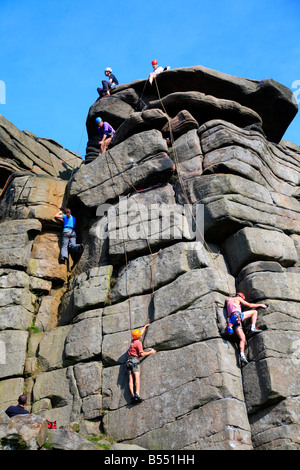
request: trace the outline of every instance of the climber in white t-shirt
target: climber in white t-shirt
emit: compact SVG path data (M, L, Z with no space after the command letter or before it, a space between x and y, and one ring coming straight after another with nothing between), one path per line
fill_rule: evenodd
M157 59L152 61L153 70L150 74L149 77L149 81L151 85L153 81L155 75L157 75L163 71L164 70L163 67L160 66L159 68Z

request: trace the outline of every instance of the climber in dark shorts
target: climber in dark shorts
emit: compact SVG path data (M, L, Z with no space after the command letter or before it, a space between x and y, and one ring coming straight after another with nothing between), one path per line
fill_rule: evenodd
M243 330L242 326L242 322L247 319L251 318L251 333L259 333L262 331L256 328L257 315L258 316L257 310L251 310L257 308L267 308L266 304L260 304L248 303L245 299L245 295L239 291L234 297L230 297L226 298L227 310L228 318L240 340L240 358L243 363L247 364L248 362L245 356L245 351L246 337ZM242 305L251 309L242 313Z
M132 340L128 352L128 358L126 364L127 371L129 375L129 388L131 395L132 403L138 403L142 401L140 394L140 362L139 358L148 356L148 355L156 353L156 350L152 349L148 351L144 351L142 343L139 338L141 338L149 324L147 324L141 329L143 330L135 329L132 333Z

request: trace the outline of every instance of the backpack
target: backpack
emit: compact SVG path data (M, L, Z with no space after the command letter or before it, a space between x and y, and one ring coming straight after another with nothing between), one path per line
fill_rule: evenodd
M55 429L57 428L56 421L50 422L52 421L46 420L47 421L48 429Z

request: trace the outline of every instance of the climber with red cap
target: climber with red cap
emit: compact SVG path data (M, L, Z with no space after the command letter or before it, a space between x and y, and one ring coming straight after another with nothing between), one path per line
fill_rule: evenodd
M137 329L133 330L132 335L132 340L128 352L128 356L126 364L127 371L129 375L129 391L130 389L132 403L138 403L143 401L140 395L140 357L145 357L152 354L156 353L156 349L151 349L148 351L144 351L142 343L140 339L144 334L146 329L150 324L146 324L141 330Z
M149 78L150 85L151 84L152 84L154 77L165 70L162 68L164 67L158 66L158 61L156 60L152 60L153 71L150 74L148 78Z
M265 304L257 304L246 302L244 293L238 292L235 297L230 297L226 298L228 321L230 326L234 328L240 340L239 349L240 347L240 358L243 363L247 364L248 362L245 356L245 351L246 337L243 330L242 326L242 322L248 319L251 319L251 333L259 333L262 331L256 328L256 324L258 313L254 308L268 308ZM242 313L242 306L252 309Z

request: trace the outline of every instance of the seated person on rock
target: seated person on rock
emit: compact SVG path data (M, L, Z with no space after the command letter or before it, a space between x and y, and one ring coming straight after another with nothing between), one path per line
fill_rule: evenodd
M258 314L257 310L249 310L242 313L242 306L247 307L251 309L258 308L266 308L266 304L260 304L248 303L245 299L245 295L239 291L234 297L230 297L226 298L228 320L235 330L240 340L239 349L240 347L240 355L241 361L245 364L249 363L248 362L245 356L245 351L246 337L243 330L242 326L242 322L250 318L251 320L251 332L258 333L262 331L256 328L256 323Z
M98 131L100 139L99 143L100 145L100 151L99 155L107 151L108 148L111 142L111 140L115 132L113 128L108 122L104 121L99 117L98 116L95 121L98 127Z
M63 228L61 249L60 256L60 263L65 265L65 262L68 258L69 254L68 250L70 249L75 252L83 252L83 244L76 244L76 236L75 227L76 221L75 217L71 215L71 211L68 207L64 210L60 210L54 217L58 220L63 221Z
M145 357L151 354L155 354L156 350L152 349L148 351L144 351L142 343L140 339L143 335L146 329L150 324L146 324L141 330L137 329L132 332L132 339L130 347L128 351L128 358L126 363L126 367L129 375L129 388L131 395L132 403L137 403L142 401L140 394L140 357Z
M152 84L154 77L165 70L162 68L164 67L158 66L158 62L157 60L153 60L152 62L153 70L149 75L148 79L149 79L150 84Z
M119 84L117 78L112 73L112 69L109 67L107 67L104 72L105 74L108 78L108 80L103 80L102 83L102 88L97 88L98 94L99 92L100 97L109 96L110 94L109 90L114 88Z
M10 418L17 415L24 414L29 414L29 410L28 412L25 408L26 402L27 404L27 399L26 395L20 395L18 399L18 405L14 406L10 406L6 409L6 413Z

